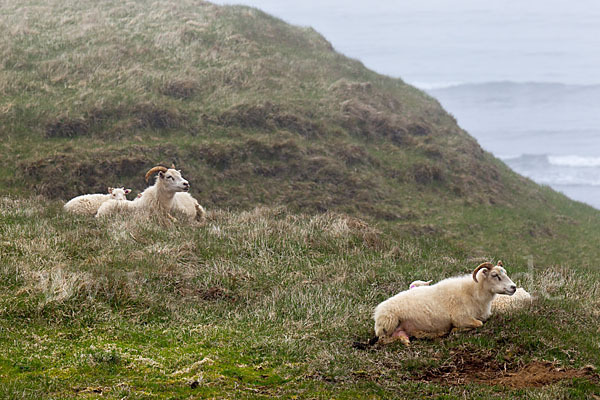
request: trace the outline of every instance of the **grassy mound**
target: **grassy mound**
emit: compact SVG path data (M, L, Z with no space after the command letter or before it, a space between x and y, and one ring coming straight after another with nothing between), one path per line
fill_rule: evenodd
M538 187L520 178L480 148L432 98L397 79L377 75L360 64L337 53L325 39L311 29L290 26L255 9L243 7L220 7L200 1L155 2L149 11L146 2L33 2L5 6L0 22L6 35L0 40L0 51L4 54L0 82L1 187L4 193L22 194L32 192L63 201L77 194L102 191L108 186L124 185L141 191L144 171L157 163L176 163L189 177L207 207L249 209L257 205L284 205L297 212L339 211L386 220L402 219L409 209L419 209L424 198L435 199L443 193L447 202L493 204L537 200Z

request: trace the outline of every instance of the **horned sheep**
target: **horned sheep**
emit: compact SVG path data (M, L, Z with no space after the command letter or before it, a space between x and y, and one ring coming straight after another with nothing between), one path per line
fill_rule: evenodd
M72 213L84 215L92 215L96 214L99 208L106 202L110 200L126 200L126 195L130 193L130 189L108 187L108 194L87 194L78 196L68 201L64 206L64 210Z
M171 216L170 212L175 211L179 211L191 219L204 219L205 211L191 195L187 193L190 187L189 182L182 177L181 172L173 168L167 168L163 166L155 166L148 171L145 176L145 180L148 182L151 176L157 173L156 181L153 185L145 189L137 198L132 201L123 203L109 203L100 207L95 217L101 217L112 214L121 210L138 212L155 213L166 216L174 221L176 219Z
M410 337L429 337L443 335L453 330L461 330L479 328L491 315L491 307L493 299L499 294L513 295L517 287L508 276L500 261L496 266L488 262L480 265L469 275L445 279L431 286L421 286L401 292L379 304L374 310L375 330L375 338L371 339L370 344L375 343L378 339L393 340L399 339L408 346Z
M529 305L531 305L534 299L531 294L527 292L524 288L519 287L513 295L498 294L493 300L491 308L492 314L501 314L520 309ZM418 280L411 283L409 287L411 289L422 286L428 286L433 280L425 281Z
M189 193L185 192L177 192L174 197L173 204L171 208L171 212L177 212L182 213L190 219L204 220L206 216L206 212L205 208L198 203L196 199L192 197ZM142 196L142 192L136 197L139 198Z

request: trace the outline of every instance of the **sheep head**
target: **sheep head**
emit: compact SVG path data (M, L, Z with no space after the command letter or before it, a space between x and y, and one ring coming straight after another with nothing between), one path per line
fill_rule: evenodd
M510 295L514 294L516 290L516 286L512 280L508 276L506 271L503 267L502 261L498 261L496 266L488 262L480 264L473 272L472 276L474 281L478 283L477 275L480 270L484 269L483 274L484 282L481 283L488 287L490 291L496 294L505 294Z
M129 189L125 189L122 187L120 188L109 188L110 198L110 199L119 200L127 200L126 195L130 193L132 191Z
M163 166L155 166L146 173L145 178L147 182L154 173L158 172L158 176L159 180L156 182L161 182L161 186L165 191L172 192L187 192L190 186L188 181L183 178L180 171L172 168L167 168Z

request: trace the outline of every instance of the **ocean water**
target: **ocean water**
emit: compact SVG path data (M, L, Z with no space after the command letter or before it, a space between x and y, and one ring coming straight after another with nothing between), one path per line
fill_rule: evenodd
M572 198L600 208L600 0L505 0L497 2L483 2L479 0L421 0L417 2L390 0L367 2L360 0L306 0L302 2L279 0L216 0L221 4L240 3L256 7L296 25L311 26L324 35L339 52L360 60L368 67L378 72L399 78L424 90L436 98L483 147L505 161L513 169L539 183L548 185Z
M430 94L438 99L444 107L452 112L462 127L476 137L482 146L500 158L514 170L542 184L548 185L572 198L589 204L600 209L600 111L600 85L568 85L558 84L497 82L484 84L468 84L428 90Z

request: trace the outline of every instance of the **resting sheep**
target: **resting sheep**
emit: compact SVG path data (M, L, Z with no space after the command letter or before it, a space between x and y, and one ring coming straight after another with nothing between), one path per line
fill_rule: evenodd
M64 206L65 211L83 215L92 215L96 214L101 205L109 200L126 200L126 195L130 193L130 189L108 187L108 194L89 194L78 196L68 201Z
M497 294L513 295L517 287L507 275L500 261L496 266L490 263L484 263L480 265L469 275L445 279L431 286L421 286L401 292L379 304L374 310L375 330L375 337L368 343L373 344L379 339L394 340L399 339L408 346L410 337L427 337L440 336L448 333L453 330L461 330L481 327L491 314L491 304Z
M501 314L520 309L527 306L531 305L534 299L525 289L521 288L517 288L516 292L511 296L500 294L493 300L492 305L492 313L496 313Z
M512 295L498 294L492 302L491 310L493 314L501 314L520 309L529 305L534 301L533 297L523 288L517 288L516 292ZM428 286L433 281L424 281L418 280L411 283L409 287L411 289L422 286Z
M181 212L190 218L201 218L206 214L204 210L192 196L187 193L190 186L188 181L183 178L180 171L162 166L155 166L146 173L145 178L147 182L153 174L158 173L154 185L147 188L135 199L131 202L111 203L101 206L95 217L100 217L112 214L121 210L126 211L152 213L166 216L172 220L176 220L169 214L173 209Z
M192 197L189 193L185 192L179 192L175 194L172 207L171 208L171 212L178 212L182 213L186 216L191 220L195 219L199 221L204 220L206 216L206 212L204 208L200 205L196 199Z

